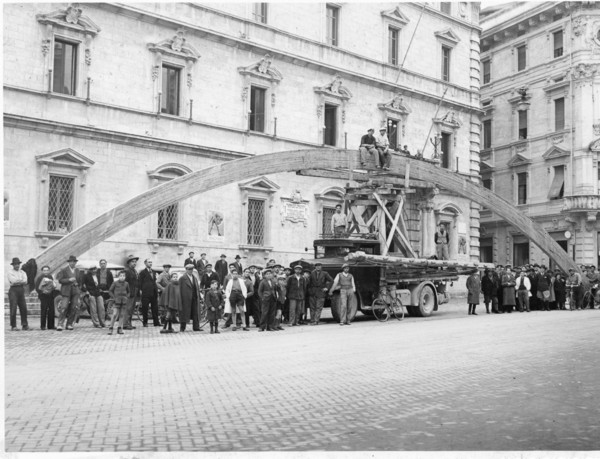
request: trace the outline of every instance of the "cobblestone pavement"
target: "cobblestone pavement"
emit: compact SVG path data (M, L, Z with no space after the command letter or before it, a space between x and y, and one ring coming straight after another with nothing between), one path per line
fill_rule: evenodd
M5 449L10 452L63 451L131 451L456 450L600 450L599 341L600 311L560 311L468 316L462 303L450 305L430 318L381 323L365 318L343 327L331 322L317 327L294 327L282 332L227 331L215 336L207 332L160 335L157 328L139 328L124 335L108 336L85 320L73 331L10 332L5 322Z

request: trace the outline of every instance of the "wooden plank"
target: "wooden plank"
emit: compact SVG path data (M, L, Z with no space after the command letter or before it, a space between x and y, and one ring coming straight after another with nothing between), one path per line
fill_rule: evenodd
M95 217L56 242L35 257L38 266L48 265L52 271L64 264L64 254L78 256L131 225L157 212L161 209L195 195L258 176L314 169L337 170L341 164L346 164L348 155L353 155L356 162L359 151L353 150L315 148L262 154L221 163L179 177L152 188ZM424 181L459 195L488 208L494 209L495 214L516 228L555 262L565 272L570 268L581 273L580 268L561 247L543 228L509 202L475 182L475 177L442 168L436 163L403 156L402 160L393 161L389 177L398 177L400 182L404 180L407 164L410 164L410 174L414 179ZM582 275L584 283L588 285L587 277ZM347 174L343 173L342 181L346 179Z
M402 210L402 206L400 205L399 205L391 227L390 232L386 241L385 250L386 251L382 251L382 255L387 255L389 250L389 247L393 239L393 236L395 233Z
M397 234L400 244L405 250L407 254L413 257L416 255L413 250L407 237L396 227L396 232L392 234ZM390 220L391 221L393 220L386 207L377 194L374 193L374 196L378 201L383 211Z

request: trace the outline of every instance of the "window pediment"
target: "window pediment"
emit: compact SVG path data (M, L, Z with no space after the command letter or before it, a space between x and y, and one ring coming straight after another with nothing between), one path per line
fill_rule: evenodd
M570 152L566 150L559 147L554 146L550 148L541 156L547 161L553 159L566 157L570 156Z
M36 160L39 164L61 166L83 170L88 169L95 164L94 161L80 153L70 148L66 148L53 152L36 156Z
M456 114L455 110L449 110L443 117L439 118L433 118L433 122L440 127L444 126L453 130L459 129L462 125L462 123Z
M187 61L196 62L201 56L197 49L190 45L185 37L185 29L180 28L173 37L157 43L148 43L147 46L149 50L160 55L178 58Z
M394 96L395 97L386 103L378 104L378 108L389 112L394 113L400 116L405 116L411 113L411 109L404 104L402 95L399 93Z
M243 190L249 190L258 191L270 194L275 193L281 187L266 177L262 176L245 182L239 183L238 186Z
M600 138L591 142L589 146L589 150L596 153L600 152Z
M447 28L440 31L434 32L437 38L444 42L452 47L456 45L460 42L460 38L451 28Z
M57 10L53 12L45 14L40 14L36 15L36 20L42 24L61 27L88 34L95 35L101 31L100 27L91 20L88 16L84 15L78 3L72 3L65 9Z
M381 12L382 17L392 21L397 24L403 26L407 24L409 20L401 11L398 5L395 9L385 10Z
M517 167L519 166L531 164L531 160L520 154L517 154L506 164L510 167Z
M166 181L185 175L192 172L190 168L184 165L176 163L169 163L160 166L155 169L147 171L148 176L152 179Z
M346 101L353 97L352 93L347 87L343 85L340 75L335 75L334 79L328 84L324 86L320 87L314 87L315 93L322 95L328 96L342 100Z
M273 58L270 54L266 54L261 60L247 67L239 67L238 72L245 77L252 77L267 80L272 83L279 83L283 78L282 73L272 64Z
M480 173L489 173L493 171L494 169L493 165L492 165L488 162L484 161L480 161Z

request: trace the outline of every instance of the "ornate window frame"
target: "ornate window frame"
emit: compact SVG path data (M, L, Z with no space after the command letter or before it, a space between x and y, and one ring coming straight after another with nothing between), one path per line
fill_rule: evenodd
M265 56L258 61L246 67L238 67L238 72L243 77L242 96L241 94L243 115L241 121L243 124L243 129L249 133L250 99L250 91L252 86L260 87L266 90L265 99L265 125L264 134L269 134L276 135L276 112L277 90L283 76L279 69L273 65L273 57L269 54L265 54Z
M192 120L192 108L193 100L191 97L195 65L201 57L197 49L189 43L186 37L186 30L183 28L179 28L174 36L156 43L148 43L147 47L153 56L153 62L151 75L154 84L153 89L153 105L157 117L164 116L189 117L190 121ZM180 110L178 115L161 114L162 80L162 70L163 64L180 69L181 73L179 85L180 89L179 100L179 104Z
M460 41L460 37L450 28L447 28L442 30L434 32L439 44L436 51L437 55L437 61L439 65L440 72L439 79L448 83L453 82L452 73L452 68L454 67L452 64L452 52L457 45ZM451 52L449 70L448 80L443 80L442 68L443 66L443 47L449 48Z
M244 242L238 245L239 249L244 250L244 256L247 257L250 251L264 251L267 258L273 249L271 241L271 227L273 208L275 201L275 195L281 186L264 176L238 183L241 193L241 198L240 241ZM248 208L247 204L249 199L257 199L266 201L265 212L264 235L264 242L262 246L252 245L247 244L248 236L247 232L248 224Z
M149 236L146 241L151 247L152 254L157 254L160 246L177 246L178 254L183 254L185 247L190 243L182 239L181 231L184 227L183 216L185 214L182 210L181 202L177 202L178 208L177 222L178 233L176 239L160 239L157 237L158 217L158 212L154 212L149 218ZM184 165L177 163L167 163L146 172L150 180L150 189L174 179L193 172L190 168Z
M401 128L398 137L397 135L398 142L398 146L404 145L406 134L406 121L412 110L403 102L403 93L399 92L394 95L394 97L387 102L378 104L377 106L380 111L381 117L381 121L380 126L387 126L388 119L392 119L400 123Z
M86 187L88 170L95 164L91 159L71 148L65 148L48 153L36 156L36 161L38 165L39 199L37 226L39 230L34 232L34 236L39 240L41 248L49 247L51 239L61 239L65 234L48 231L48 203L50 175L74 178L73 209L73 228L76 228L82 224L85 214L85 196L84 192Z
M325 104L337 106L341 110L338 110L336 124L340 127L337 131L336 145L339 145L342 138L346 130L346 109L349 101L353 96L352 92L343 84L340 74L336 74L331 82L323 86L312 87L317 98L317 110L316 110L319 128L317 134L317 143L322 144L325 126L324 121L324 114Z
M83 94L87 94L88 100L91 90L90 85L93 81L90 70L92 63L92 46L94 38L101 31L100 27L84 14L78 3L70 3L66 9L61 9L45 14L36 14L36 21L45 26L43 31L41 48L44 60L43 71L47 75L45 91L50 98L52 94L61 96L83 98ZM54 41L58 38L77 44L77 62L75 90L74 96L57 93L53 93L53 79L52 75L54 63Z
M400 65L404 50L402 36L403 28L411 21L402 12L399 6L394 7L396 8L381 11L381 13L383 24L383 41L382 45L383 53L383 60L386 64L397 68ZM398 63L396 66L388 62L389 51L389 29L392 28L398 31Z
M323 226L324 207L334 207L339 204L344 208L344 200L345 192L344 188L337 186L332 186L327 188L326 188L319 193L315 193L314 195L317 207L317 213L318 217L316 221L317 226L314 234L319 235L321 234L321 230Z

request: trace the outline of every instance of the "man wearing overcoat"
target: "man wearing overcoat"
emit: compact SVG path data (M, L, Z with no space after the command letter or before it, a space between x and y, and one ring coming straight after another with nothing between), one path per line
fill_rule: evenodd
M57 280L60 285L62 299L59 304L59 313L57 331L62 331L65 320L67 320L66 329L73 330L73 323L74 323L80 296L80 288L82 281L82 276L80 270L76 268L77 258L71 255L67 261L68 265L59 271L57 275Z
M315 265L315 269L310 273L308 286L311 315L311 325L318 325L320 320L321 313L329 290L333 284L333 280L329 274L322 270L322 263L318 262Z
M199 324L199 313L198 309L199 289L199 284L192 272L196 266L190 263L185 266L186 272L179 279L180 291L182 307L180 314L180 331L184 332L191 317L192 321L193 331L202 331Z
M148 326L148 306L150 305L154 327L160 326L160 323L158 315L158 288L156 282L157 278L156 274L152 269L152 260L146 259L144 262L146 268L139 273L139 279L141 294L141 300L143 323L144 328Z

